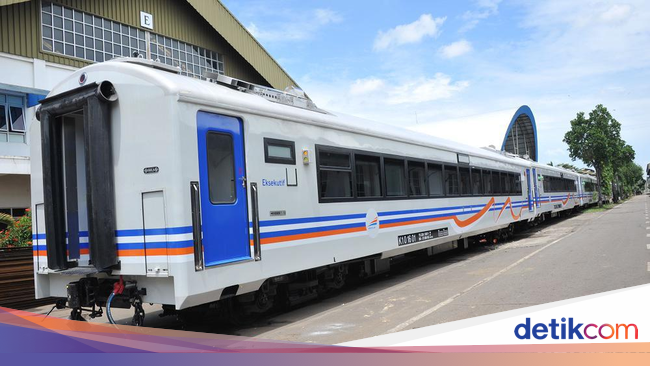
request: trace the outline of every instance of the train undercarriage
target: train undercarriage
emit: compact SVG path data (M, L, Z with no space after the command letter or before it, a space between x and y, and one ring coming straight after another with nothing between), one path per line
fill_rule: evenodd
M209 303L177 311L173 305L162 305L163 311L162 316L176 316L184 322L193 323L204 321L208 318L239 325L247 324L254 321L261 315L274 310L281 311L295 307L318 298L330 296L347 285L356 283L389 272L396 264L429 257L435 254L451 250L463 250L469 246L492 245L504 242L512 238L516 232L535 226L544 221L544 217L530 222L512 224L502 229L389 258L382 258L378 255L283 275L267 279L257 291L236 295L238 289L237 285L224 289L219 300ZM134 309L131 325L140 326L144 324L145 313L142 307L142 296L146 295L146 288L138 288L136 281L128 281L106 278L86 277L67 285L67 298L58 300L56 307L60 309L67 308L71 309L70 320L84 320L83 313L92 318L101 317L106 314L110 323L115 323L110 313L110 308Z

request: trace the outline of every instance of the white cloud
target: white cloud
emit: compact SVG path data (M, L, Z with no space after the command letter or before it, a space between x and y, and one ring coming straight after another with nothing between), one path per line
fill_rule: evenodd
M368 78L364 79L358 79L354 81L350 88L350 94L355 95L360 95L369 93L381 89L385 85L383 80L376 78Z
M616 22L624 20L628 18L632 9L630 5L624 4L616 4L611 7L601 14L601 19L608 22Z
M469 41L462 39L440 48L439 52L443 57L448 59L457 57L463 55L472 51L472 45Z
M283 21L266 23L264 28L260 28L256 23L250 22L246 28L255 38L262 42L292 42L309 40L313 38L316 33L329 24L339 23L343 21L343 17L338 13L329 9L315 9L304 13L287 15L285 14L279 14L275 17Z
M479 0L475 2L476 4L476 10L467 11L463 14L462 19L465 20L465 24L460 28L459 32L463 33L468 31L472 29L477 26L480 21L494 15L498 14L498 7L501 0Z
M422 14L418 20L408 24L399 25L385 32L379 31L374 43L374 50L384 50L393 46L420 42L424 37L437 37L440 32L440 28L446 19L446 17L439 17L434 19L431 14Z
M470 82L465 80L455 81L446 74L438 73L431 76L420 76L405 80L399 77L371 77L353 80L339 77L329 78L318 75L318 80L307 77L302 78L299 83L319 107L336 112L342 112L377 121L398 125L407 125L415 123L415 112L421 122L436 120L433 116L439 116L440 105L453 103L455 97L466 90ZM466 112L471 106L462 111Z
M343 20L342 16L336 12L329 9L316 9L314 12L315 17L317 22L324 25L331 23L338 23Z
M452 83L450 77L442 73L436 73L433 78L422 78L406 82L396 87L389 91L388 103L393 104L413 104L426 102L449 98L456 93L461 91L470 85L468 81L458 81Z

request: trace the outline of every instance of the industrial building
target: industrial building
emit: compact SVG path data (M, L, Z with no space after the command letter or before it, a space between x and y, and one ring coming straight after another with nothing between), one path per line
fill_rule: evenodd
M39 141L30 141L29 128L34 119L35 107L58 82L76 70L89 64L126 56L152 59L180 68L182 74L201 79L206 71L214 72L279 89L297 84L218 0L62 0L58 1L32 0L0 0L0 212L21 216L30 204L30 171L29 144Z

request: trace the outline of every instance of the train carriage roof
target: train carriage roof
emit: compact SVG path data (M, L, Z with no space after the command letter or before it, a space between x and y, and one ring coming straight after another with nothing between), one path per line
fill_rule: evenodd
M478 148L412 131L404 128L334 112L318 112L272 102L259 96L245 93L211 82L189 77L120 59L97 63L78 70L55 87L47 97L53 96L79 86L78 81L81 74L86 72L88 82L109 80L114 83L119 94L119 81L110 80L110 73L126 74L162 89L165 95L177 95L180 101L220 107L240 112L260 115L316 125L398 141L485 158L512 164L530 166L532 162L494 150Z

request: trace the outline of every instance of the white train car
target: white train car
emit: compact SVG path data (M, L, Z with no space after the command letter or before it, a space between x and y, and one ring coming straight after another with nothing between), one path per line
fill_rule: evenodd
M77 71L51 91L37 113L41 123L32 123L32 198L34 217L34 259L37 297L65 297L75 319L81 311L106 305L136 308L135 325L142 322L141 302L163 304L168 309L179 310L227 299L245 314L267 310L279 290L290 299L310 298L324 288L338 288L349 271L371 274L384 269L387 258L426 248L452 248L461 239L509 227L513 222L534 220L541 212L572 208L577 203L576 175L490 150L472 148L385 125L319 110L299 93L281 92L218 76L218 83L181 76L172 69L148 60L128 59L95 64ZM554 184L556 177L562 179L562 191Z
M537 162L533 164L537 179L538 189L539 193L536 198L537 214L542 215L550 214L550 216L554 216L559 212L569 210L580 206L581 193L579 179L579 174L562 168L538 164Z
M580 192L581 206L586 207L597 204L598 200L597 182L595 178L589 175L583 174L579 175L580 188Z

